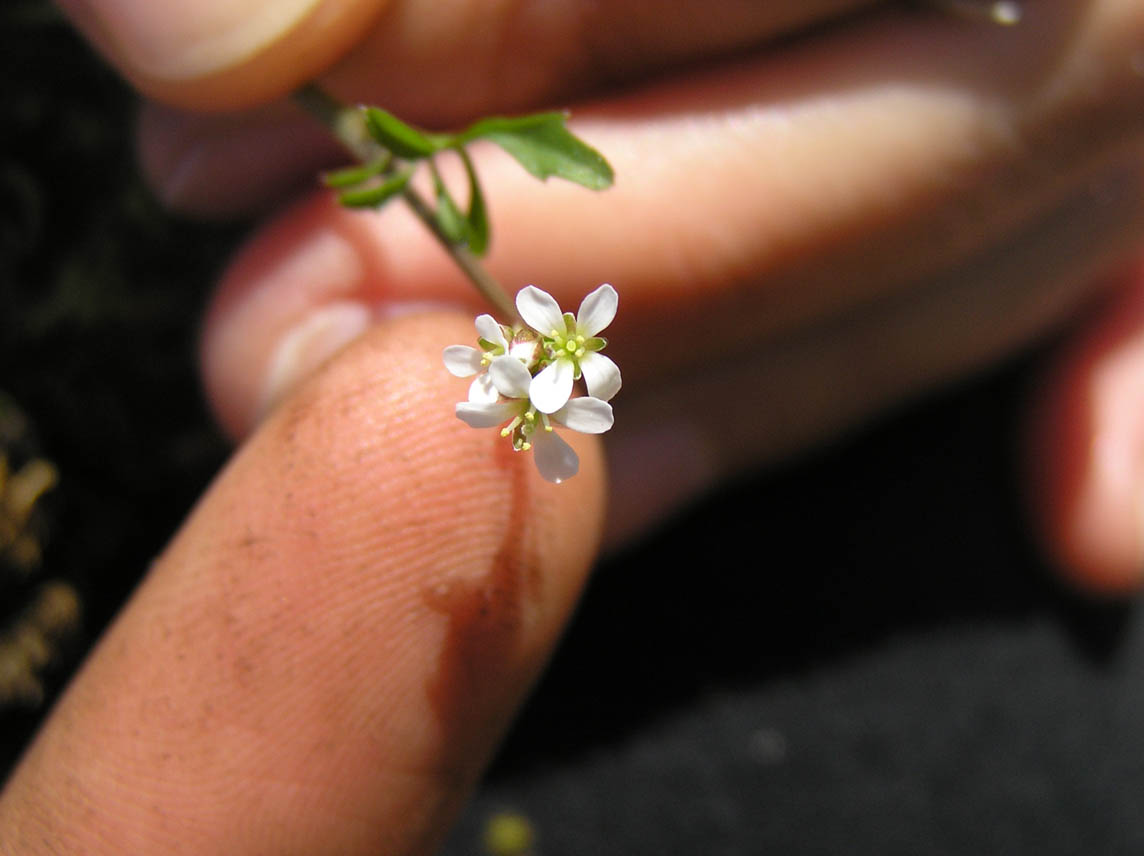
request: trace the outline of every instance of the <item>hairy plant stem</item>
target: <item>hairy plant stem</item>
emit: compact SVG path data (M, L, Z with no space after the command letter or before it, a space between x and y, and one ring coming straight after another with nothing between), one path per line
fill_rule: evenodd
M293 94L294 102L324 125L341 144L357 159L364 164L374 163L385 154L385 149L372 139L367 130L360 111L343 103L313 84L307 84ZM514 304L498 281L487 271L467 248L452 241L444 232L438 223L431 207L411 186L407 185L402 192L404 200L415 215L435 237L449 256L482 296L506 322L523 323Z

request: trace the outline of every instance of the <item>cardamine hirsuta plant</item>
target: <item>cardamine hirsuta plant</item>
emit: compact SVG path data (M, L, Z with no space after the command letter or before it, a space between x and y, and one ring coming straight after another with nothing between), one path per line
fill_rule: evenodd
M601 154L567 130L565 112L543 112L525 116L484 118L455 134L417 129L377 106L345 106L311 85L297 92L294 99L323 123L359 161L358 165L324 175L324 183L337 192L340 203L351 208L378 208L401 197L503 320L486 313L476 317L476 346L456 345L444 349L444 367L456 377L473 377L466 400L455 405L456 416L475 429L497 428L517 452L531 451L542 477L558 483L578 473L576 452L554 433L555 425L594 435L611 429L614 416L609 402L621 388L621 374L615 363L601 353L608 342L598 335L614 320L619 296L610 284L602 284L583 299L576 314L564 312L550 294L531 284L519 290L514 302L478 261L490 247L490 225L483 192L467 146L481 140L497 144L538 180L559 177L598 191L611 186L614 172ZM1008 26L1021 21L1021 6L1014 0L915 0L916 4L966 18ZM449 155L460 157L468 181L468 199L462 207L440 176L436 158ZM429 172L434 199L423 199L410 182L421 167ZM586 395L572 395L577 383L582 381Z
M611 322L617 312L618 294L610 284L604 284L585 297L576 316L562 311L553 296L531 285L518 292L515 305L525 324L512 327L500 324L488 314L476 318L477 348L457 344L444 350L445 367L457 377L477 376L469 387L468 401L456 405L456 415L473 428L501 427L501 436L509 438L516 451L533 450L536 464L542 476L556 484L576 474L579 462L573 450L553 432L554 423L584 433L600 434L612 428L613 414L609 401L621 387L620 369L601 352L607 341L597 335ZM583 378L588 395L572 398L574 382Z
M517 452L531 451L542 477L557 484L578 473L578 459L573 449L554 432L555 425L595 435L609 430L614 422L610 401L621 388L618 366L601 352L608 342L598 335L612 322L618 308L618 294L610 284L602 284L584 298L577 313L563 312L554 297L532 284L520 289L514 302L478 262L490 244L490 227L483 194L467 145L482 139L499 145L527 171L542 180L555 176L599 191L613 184L613 171L601 154L567 130L565 113L547 112L525 116L485 118L455 134L434 133L413 127L377 107L345 107L312 87L297 93L298 101L325 122L362 163L324 176L325 184L338 192L341 204L354 208L377 208L400 196L408 204L503 320L486 313L477 317L475 346L457 345L444 349L445 368L457 377L475 376L465 401L456 404L456 415L469 426L482 429L497 428ZM451 154L460 158L468 180L468 198L465 206L458 204L439 174L436 158ZM416 170L427 169L435 192L431 203L410 185ZM587 395L573 396L576 382L583 382Z

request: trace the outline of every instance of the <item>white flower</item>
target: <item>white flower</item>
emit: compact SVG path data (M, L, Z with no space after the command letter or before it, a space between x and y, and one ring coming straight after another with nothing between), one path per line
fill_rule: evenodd
M569 402L574 381L583 376L590 396L603 402L610 400L621 388L621 376L618 368L613 361L599 353L607 341L596 335L611 323L617 311L618 295L611 285L603 284L584 298L575 317L568 313L563 313L555 299L545 291L530 285L517 294L516 305L522 319L540 335L545 354L540 358L541 371L530 381L530 397L537 410L545 414L554 414Z
M488 367L494 358L508 353L509 345L505 330L491 315L483 314L475 319L480 349L462 345L450 346L444 349L443 358L447 370L456 377L477 376L470 386L468 396L469 402L497 402L498 394L487 372Z
M579 461L573 449L553 431L554 424L593 435L605 432L613 426L613 411L608 401L621 389L620 372L613 362L599 353L608 343L597 335L614 320L619 298L612 285L603 284L583 300L576 316L564 312L549 294L531 285L520 291L515 301L521 317L529 325L511 328L497 323L490 314L477 317L478 347L451 346L442 353L446 367L456 377L476 376L470 387L467 401L456 404L456 415L473 428L500 427L502 437L510 438L515 451L532 450L541 476L557 484L578 473ZM572 386L582 376L589 395L572 399Z
M572 398L552 414L540 412L530 397L530 389L534 379L523 363L515 357L503 355L492 359L487 372L495 390L507 400L490 402L461 402L456 405L456 415L472 428L502 427L501 436L512 437L513 447L519 451L532 449L538 470L545 479L558 483L578 473L578 458L572 448L553 431L553 422L583 433L599 434L609 430L613 423L612 407L606 402L593 397Z

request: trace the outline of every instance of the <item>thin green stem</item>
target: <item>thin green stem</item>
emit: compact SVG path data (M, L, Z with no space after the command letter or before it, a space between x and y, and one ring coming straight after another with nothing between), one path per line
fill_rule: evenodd
M295 92L293 98L296 103L325 126L342 145L357 159L364 164L374 162L386 154L386 150L370 137L360 111L342 103L313 84L308 84ZM522 322L513 302L499 283L466 247L457 244L446 235L438 223L432 208L413 188L406 186L401 195L414 214L434 236L461 271L504 319L514 322Z

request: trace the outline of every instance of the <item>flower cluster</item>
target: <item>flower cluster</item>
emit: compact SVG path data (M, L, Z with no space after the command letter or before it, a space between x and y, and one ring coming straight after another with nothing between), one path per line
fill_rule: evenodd
M469 388L468 401L456 404L456 415L473 428L501 427L501 436L510 438L515 451L532 450L540 474L556 484L578 473L577 454L552 430L555 424L585 433L599 434L611 429L614 420L609 401L621 388L621 375L615 363L601 353L607 341L597 335L611 323L617 311L618 295L613 287L605 283L584 298L576 315L562 312L554 297L531 285L521 290L516 297L517 310L528 327L507 327L488 314L477 317L478 348L459 345L446 348L443 355L446 368L457 377L476 376ZM588 395L572 398L573 384L583 378Z

